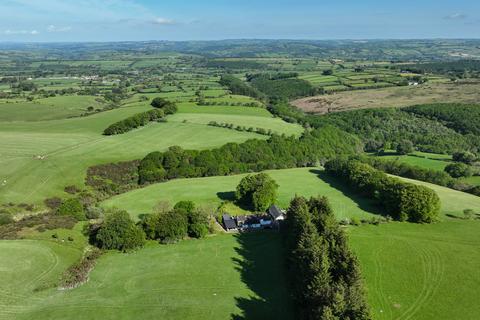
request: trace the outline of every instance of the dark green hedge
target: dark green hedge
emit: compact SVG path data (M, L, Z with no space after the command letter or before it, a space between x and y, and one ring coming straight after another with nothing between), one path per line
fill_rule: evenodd
M154 121L158 121L164 118L165 114L163 110L159 109L151 110L146 112L140 113L115 123L106 128L103 133L105 135L111 135L122 134L132 130L139 127L144 126L150 122Z
M385 208L387 214L392 216L396 219L402 221L406 220L419 223L430 223L436 220L440 211L440 200L437 194L431 189L426 187L404 182L396 178L391 177L365 163L355 160L346 160L336 159L326 163L325 168L327 173L344 181L351 187L364 196L374 199Z
M141 184L159 182L177 178L183 178L227 175L251 172L257 172L270 169L281 169L298 167L313 166L328 159L332 159L338 155L353 155L361 149L361 145L358 139L336 128L327 126L321 129L307 132L300 138L273 135L267 141L261 140L249 140L241 144L230 143L216 149L200 151L184 150L179 147L171 147L167 152L153 152L146 156L139 165L139 180Z
M297 197L292 200L287 213L286 226L287 260L291 290L296 309L296 319L304 320L319 319L346 319L367 320L371 318L359 265L357 258L349 248L346 235L340 228L326 197L311 198L308 202L304 197Z

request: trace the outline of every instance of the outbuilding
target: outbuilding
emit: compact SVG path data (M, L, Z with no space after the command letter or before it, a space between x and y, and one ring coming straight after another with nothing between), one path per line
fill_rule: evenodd
M238 228L236 221L228 214L224 214L222 217L222 219L223 225L226 231L230 231L235 230Z
M279 208L275 205L271 205L268 210L269 215L271 216L274 221L280 221L285 219L285 212Z

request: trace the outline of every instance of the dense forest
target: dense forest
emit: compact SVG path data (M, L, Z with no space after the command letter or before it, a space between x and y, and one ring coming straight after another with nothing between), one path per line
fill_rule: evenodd
M435 121L439 121L446 126L462 134L467 135L480 135L480 105L452 104L430 104L428 105L414 106L403 109L404 111L428 118ZM473 136L470 138L474 139Z
M329 114L321 116L304 114L284 101L277 101L269 104L268 108L274 114L289 122L296 122L316 128L320 128L326 125L330 125L358 136L367 146L367 151L377 151L381 149L394 149L405 140L412 142L415 148L421 151L428 152L452 154L457 151L470 151L476 153L480 152L480 137L473 133L478 131L478 114L479 106L470 106L451 104L439 105L438 109L435 105L418 106L404 109L384 108L357 110ZM458 116L455 111L459 110Z
M271 98L286 98L290 99L300 97L309 96L316 93L316 89L308 82L289 75L283 77L282 74L277 75L263 74L251 75L248 80L251 85Z

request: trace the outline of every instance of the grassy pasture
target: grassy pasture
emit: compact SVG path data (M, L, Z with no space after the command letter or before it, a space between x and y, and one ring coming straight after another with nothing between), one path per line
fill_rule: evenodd
M83 186L86 169L90 166L96 164L137 159L152 151L163 150L172 145L179 145L185 148L198 149L217 147L229 142L241 142L251 138L267 138L256 134L207 126L210 121L214 121L249 127L253 126L291 135L299 135L303 130L300 126L287 123L278 118L274 118L265 108L226 106L197 106L192 103L180 103L179 113L170 117L167 123L153 124L120 136L106 137L100 134L110 124L134 114L151 109L147 102L138 102L138 97L119 109L79 118L24 122L1 122L0 133L0 145L1 149L0 166L0 202L23 202L40 204L46 197L63 195L63 188L67 185ZM44 99L55 102L59 107L71 104L77 98L85 98L76 96ZM60 113L44 112L48 115L60 117ZM26 112L34 120L40 120L31 112ZM12 118L16 115L8 113L3 116ZM179 96L180 92L173 92L172 97ZM152 97L160 94L146 95ZM94 97L84 97L89 98L91 102Z
M174 122L201 124L207 125L209 122L214 121L218 123L225 123L234 124L234 126L243 126L247 128L251 127L256 128L261 128L272 131L278 134L294 135L298 136L303 132L303 128L299 125L287 123L279 118L274 118L265 108L228 106L196 106L192 104L182 104L179 108L179 112L173 116L169 117L169 121Z
M156 184L111 198L103 203L103 207L117 207L127 210L135 217L143 213L149 213L158 201L168 201L172 204L182 200L191 200L204 205L219 205L223 199L232 200L236 186L244 175L235 176L198 178L194 179L182 179ZM318 169L306 168L298 169L272 170L267 172L279 185L278 204L285 208L296 194L306 196L312 196L323 195L328 197L338 218L367 218L380 211L370 200L353 195L345 186L322 174ZM425 185L435 190L441 199L442 205L442 216L449 215L461 216L464 209L473 209L480 212L480 198L475 196L450 189L417 181L403 179L421 185ZM232 213L236 213L236 209L231 207Z
M52 241L36 241L24 240L14 241L2 240L0 243L0 270L2 275L0 278L0 319L17 319L23 313L41 304L43 300L41 296L42 291L54 287L63 271L81 257L81 252L79 249L59 244ZM39 290L39 294L33 294ZM52 291L57 289L47 291Z
M423 153L419 152L415 152L414 154L401 156L397 155L390 155L380 156L380 159L393 160L427 169L443 171L450 162L451 156L446 155L434 154Z
M7 103L5 100L0 100L0 122L7 121L36 121L62 119L78 116L86 112L88 107L99 108L103 108L103 103L96 101L97 98L92 96L56 96L58 97L42 98L31 102L25 101L19 101Z
M154 318L169 319L268 319L292 319L292 307L286 284L280 234L269 232L238 235L220 235L201 240L184 241L175 245L163 246L153 243L135 253L125 254L111 252L100 258L87 283L77 289L66 291L50 289L36 294L26 289L25 298L10 304L10 309L2 309L0 313L15 312L15 319L150 319ZM34 284L37 276L54 264L55 258L41 246L52 246L49 242L2 242L0 255L9 254L9 259L0 259L0 266L8 268L17 281L5 278L1 283L5 293L13 293L15 287L31 279ZM0 296L0 304L6 304L13 297ZM56 251L58 261L68 260L61 253ZM25 267L24 262L27 257L32 263ZM64 264L59 264L54 271L58 271ZM12 270L13 263L18 267ZM3 265L8 260L10 265Z
M237 175L233 176L199 178L191 179L180 179L152 185L145 188L136 190L111 198L103 203L103 207L117 207L127 210L135 217L143 213L149 213L158 201L168 201L172 204L182 200L191 200L201 205L219 205L221 201L233 199L236 186L245 175ZM296 194L308 197L322 195L329 197L336 214L340 218L350 217L365 218L371 217L375 209L370 201L349 194L351 198L339 190L331 186L332 181L319 179L315 168L301 168L299 169L273 170L267 172L280 186L279 190L278 205L285 208ZM234 213L241 210L232 206L230 210Z
M479 284L480 272L480 221L449 220L444 222L430 225L421 225L405 223L393 223L377 226L364 226L350 229L350 242L360 261L362 272L367 284L369 300L375 320L408 319L429 320L434 319L443 320L454 319L465 320L476 319L480 313L480 306L477 302L480 298Z
M15 202L40 203L47 197L62 195L64 186L71 185L83 186L86 169L90 166L96 164L137 159L152 151L165 149L175 144L190 149L201 149L217 147L229 142L242 142L250 138L266 138L256 134L207 126L203 124L172 122L152 124L140 129L122 135L107 137L100 135L109 124L139 112L151 109L147 102L97 114L87 117L59 120L18 123L3 123L0 127L0 147L2 156L0 160L0 181L7 181L0 186L0 202Z
M429 153L415 152L414 154L401 156L395 155L388 155L379 157L382 159L394 160L427 169L442 171L444 171L445 167L450 163L452 158L450 155L434 154ZM480 185L480 176L471 176L473 177L463 178L461 180L469 184L474 185Z

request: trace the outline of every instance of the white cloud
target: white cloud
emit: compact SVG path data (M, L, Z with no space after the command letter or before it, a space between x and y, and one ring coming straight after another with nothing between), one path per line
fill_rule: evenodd
M174 20L160 17L156 17L152 22L153 24L160 25L172 25L177 23Z
M462 20L467 18L467 15L463 13L458 12L449 15L445 17L444 18L444 19L451 20Z
M8 35L37 35L40 33L36 30L14 30L8 29L4 31L3 30L3 34Z
M72 28L69 26L65 26L61 27L53 25L49 25L47 28L47 31L50 32L67 32L71 30Z

